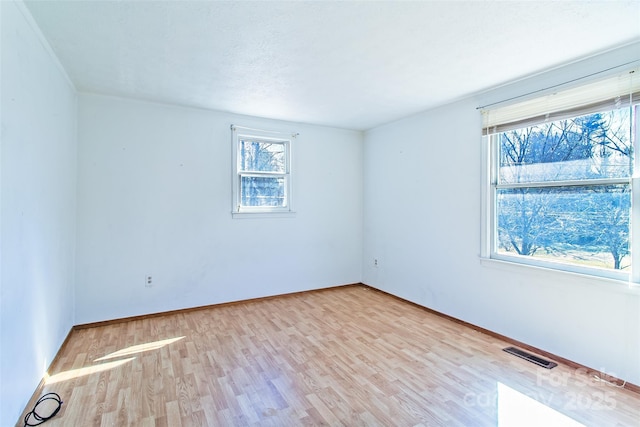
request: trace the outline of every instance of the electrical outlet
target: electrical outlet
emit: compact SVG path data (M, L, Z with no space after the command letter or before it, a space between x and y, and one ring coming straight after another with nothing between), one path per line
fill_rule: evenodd
M145 287L153 287L153 279L151 275L147 275L145 278Z
M377 267L378 267L378 259L374 259L374 266Z

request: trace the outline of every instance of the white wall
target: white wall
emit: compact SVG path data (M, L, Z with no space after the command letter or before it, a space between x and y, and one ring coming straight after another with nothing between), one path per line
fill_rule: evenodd
M76 100L75 91L48 48L43 45L39 34L23 4L3 1L0 5L1 21L1 210L0 230L1 234L1 299L0 425L14 425L73 324L73 302L76 201Z
M576 64L469 99L419 114L369 131L365 134L364 157L364 217L363 282L417 303L596 369L600 369L640 385L640 292L629 290L625 285L521 267L510 268L489 262L480 263L481 203L481 118L476 106L581 76L636 58L640 50L636 45ZM376 257L379 263L377 268L372 263Z
M252 118L222 113L82 93L79 97L78 150L79 169L76 310L77 324L359 282L361 278L362 234L362 134L358 132ZM291 218L231 219L231 123L271 130L294 131L301 133L293 145L294 189L296 216ZM143 277L152 275L155 286L146 289Z

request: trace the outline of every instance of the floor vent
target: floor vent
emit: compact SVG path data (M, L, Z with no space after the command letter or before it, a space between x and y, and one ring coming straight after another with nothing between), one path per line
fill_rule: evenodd
M557 366L557 363L543 359L532 354L516 348L514 347L508 347L502 350L518 357L522 358L547 369L551 369Z

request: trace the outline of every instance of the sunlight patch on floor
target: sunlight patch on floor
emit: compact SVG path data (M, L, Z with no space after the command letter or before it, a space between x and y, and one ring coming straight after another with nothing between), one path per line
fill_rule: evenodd
M501 383L498 383L498 427L536 427L543 426L566 427L585 427L584 425L538 401ZM549 399L554 397L550 394Z
M109 354L100 358L93 360L96 362L130 355L153 350L158 349L182 339L186 337L183 336L179 337L156 341L148 343L131 346L117 351Z
M50 376L45 376L45 382L47 385L69 380L83 376L105 371L113 369L132 361L136 358L132 357L130 358L82 368L74 369L66 371Z

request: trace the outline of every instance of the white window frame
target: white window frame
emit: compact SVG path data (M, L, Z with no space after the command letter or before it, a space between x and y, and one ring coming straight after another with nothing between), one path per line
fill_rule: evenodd
M254 217L265 217L290 216L294 214L293 205L292 182L292 140L299 134L249 128L241 126L231 125L232 137L232 214L233 218ZM283 144L285 157L285 170L281 172L261 171L245 171L241 169L242 160L239 148L240 141L248 139L261 142ZM271 177L284 179L284 195L285 199L284 206L248 206L242 205L242 177Z
M485 122L483 126L482 173L482 198L481 259L507 263L516 266L540 268L550 271L558 271L627 283L635 288L640 284L640 238L633 239L633 236L640 236L640 140L640 105L638 105L637 80L631 90L634 94L632 103L637 106L632 121L632 141L634 156L634 168L632 177L600 180L588 180L515 184L498 184L499 146L499 130L492 129ZM624 271L582 266L566 263L550 261L524 256L497 253L497 191L502 188L523 187L535 188L574 185L586 186L604 184L628 184L631 192L630 237L631 266L630 271ZM536 103L545 102L549 94L543 97L538 97L516 104L512 113L507 106L501 106L498 113L510 119L503 119L506 124L513 117L518 117L517 122L522 122L521 128L541 122L538 112L528 117L522 113L528 109L536 110ZM577 117L586 110L584 114L588 114L589 103L574 102L576 98L568 100L574 103L568 113L561 113L562 118ZM580 97L580 87L570 89L571 97ZM588 93L593 85L585 86L584 91ZM592 112L602 111L595 108ZM618 94L608 94L613 97ZM572 114L575 109L578 113Z

